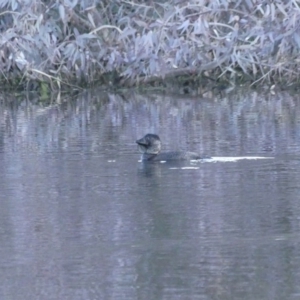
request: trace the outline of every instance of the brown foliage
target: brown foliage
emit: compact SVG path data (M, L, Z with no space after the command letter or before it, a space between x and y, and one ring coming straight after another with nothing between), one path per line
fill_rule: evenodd
M230 1L222 0L213 1L201 0L144 1L130 0L99 1L96 7L93 1L64 0L32 1L30 5L14 0L0 0L0 46L0 65L2 77L9 81L17 79L48 81L52 83L92 83L102 78L108 78L113 82L117 80L123 84L135 84L184 75L204 75L215 78L225 78L232 81L241 80L245 75L254 82L272 82L276 80L284 83L298 80L300 39L299 25L300 21L300 9L298 1L285 1L281 0L270 2L251 0Z

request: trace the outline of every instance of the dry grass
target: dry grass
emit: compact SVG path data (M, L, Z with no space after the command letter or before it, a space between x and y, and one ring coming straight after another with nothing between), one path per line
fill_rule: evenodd
M300 17L299 1L284 1L279 0L271 2L250 0L230 1L221 0L213 1L197 0L147 1L129 0L99 1L97 6L93 6L91 1L31 1L29 5L24 2L13 0L0 0L0 58L1 80L13 85L33 81L50 82L53 88L59 88L63 84L92 85L99 81L114 84L133 85L186 75L196 77L203 75L207 77L234 82L240 82L247 78L253 83L273 82L292 83L299 81Z

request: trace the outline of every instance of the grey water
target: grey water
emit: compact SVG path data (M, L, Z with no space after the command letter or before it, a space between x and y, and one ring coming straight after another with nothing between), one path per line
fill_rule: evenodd
M0 299L18 300L47 299L154 299L300 299L300 101L298 96L283 92L275 95L249 90L238 90L224 96L212 94L202 98L179 95L142 95L130 93L121 96L97 91L86 92L76 98L63 100L56 104L47 104L35 99L0 98ZM273 159L168 163L141 163L135 140L150 132L159 134L165 150L187 150L218 157L262 156Z

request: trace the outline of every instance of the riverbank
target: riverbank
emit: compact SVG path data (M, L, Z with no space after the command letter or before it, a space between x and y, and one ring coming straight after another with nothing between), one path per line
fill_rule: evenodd
M213 1L200 5L197 0L183 1L101 1L98 6L91 6L87 1L62 3L51 0L46 7L42 1L27 5L10 0L1 13L1 67L0 84L6 88L36 89L49 87L53 90L66 89L76 89L97 85L105 85L123 87L146 85L163 86L171 82L182 85L197 85L206 84L228 86L245 83L250 85L267 84L278 84L284 86L298 83L300 62L299 58L300 36L298 32L300 9L296 1L269 3L259 1L254 6L251 1L235 3Z

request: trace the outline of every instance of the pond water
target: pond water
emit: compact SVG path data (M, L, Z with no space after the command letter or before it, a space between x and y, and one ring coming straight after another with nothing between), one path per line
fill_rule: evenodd
M144 299L148 300L167 299L300 299L300 98L284 93L271 95L249 90L241 90L225 96L215 95L202 98L168 95L169 96L131 94L120 96L97 91L84 93L75 99L67 99L56 105L43 105L36 99L0 100L0 298L18 300L47 299ZM165 150L183 149L219 157L263 156L267 159L251 160L141 164L135 140L149 132L159 134Z

